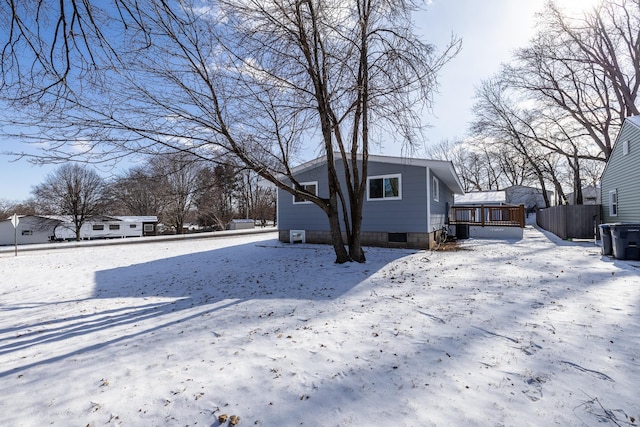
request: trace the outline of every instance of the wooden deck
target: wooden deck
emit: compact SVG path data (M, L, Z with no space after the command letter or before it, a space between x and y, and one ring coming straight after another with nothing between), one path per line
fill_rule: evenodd
M488 226L525 227L525 216L524 205L514 206L488 206L480 205L482 206L457 207L453 207L450 218L450 224L454 225L459 224L463 224L481 226Z

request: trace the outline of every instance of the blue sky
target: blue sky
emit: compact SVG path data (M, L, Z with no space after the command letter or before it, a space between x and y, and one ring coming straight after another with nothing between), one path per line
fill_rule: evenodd
M473 104L474 91L481 81L490 77L499 70L500 64L508 61L513 50L526 44L533 33L534 14L544 6L545 0L433 0L415 19L426 41L442 47L449 41L452 33L463 39L463 46L460 54L444 67L439 78L440 86L432 113L425 115L425 121L432 126L426 133L426 146L435 144L445 139L454 140L465 136L468 124L472 117L470 110ZM32 187L42 182L55 166L34 166L25 159L15 161L9 157L0 154L0 199L18 201L29 199ZM17 140L7 141L0 141L0 151L22 151L25 144ZM378 154L401 155L400 147L388 142L382 146ZM592 2L585 0L563 0L559 2L569 7L585 6ZM114 171L110 168L105 175Z

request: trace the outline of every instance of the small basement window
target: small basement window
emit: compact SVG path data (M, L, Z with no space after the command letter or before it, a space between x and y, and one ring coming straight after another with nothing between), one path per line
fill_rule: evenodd
M391 243L407 243L407 233L388 233L388 242Z

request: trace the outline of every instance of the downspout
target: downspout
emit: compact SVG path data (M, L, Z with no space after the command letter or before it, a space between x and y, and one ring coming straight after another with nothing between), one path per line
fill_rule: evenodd
M276 188L276 213L275 224L276 228L278 231L278 241L280 238L280 232L279 234L280 228L279 226L280 222L280 218L279 209L280 201L279 203L281 193L281 189L277 187Z
M427 192L426 196L427 204L427 209L426 228L426 232L429 233L432 231L431 228L431 186L430 168L426 166L426 186Z

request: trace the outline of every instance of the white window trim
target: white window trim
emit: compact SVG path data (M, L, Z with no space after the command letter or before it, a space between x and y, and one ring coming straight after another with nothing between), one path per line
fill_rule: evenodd
M619 208L619 206L617 194L617 189L614 189L609 191L609 216L616 217L618 216ZM615 203L615 214L613 208ZM614 204L614 200L615 198L615 202Z
M315 196L318 196L318 181L312 181L308 182L304 182L298 183L303 187L304 187L308 185L315 185ZM296 196L292 194L292 200L293 204L297 205L304 204L312 204L313 202L307 200L301 201L296 201Z
M389 174L385 175L371 176L367 177L367 184L366 188L367 194L367 201L381 201L402 200L402 179L401 174ZM390 178L398 178L398 197L384 197L378 198L370 198L370 180L377 179L387 179Z
M433 178L432 183L433 181L432 189L433 199L435 202L439 202L439 180L437 177L433 176Z

